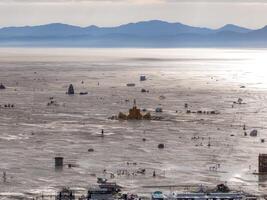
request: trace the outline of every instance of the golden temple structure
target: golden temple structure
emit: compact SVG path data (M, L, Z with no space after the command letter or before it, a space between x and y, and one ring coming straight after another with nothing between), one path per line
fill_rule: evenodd
M118 116L118 119L127 120L150 120L151 118L151 114L149 112L142 114L140 109L137 108L136 104L136 100L134 100L134 104L133 108L129 109L129 113L127 114L123 114L125 113L120 112Z

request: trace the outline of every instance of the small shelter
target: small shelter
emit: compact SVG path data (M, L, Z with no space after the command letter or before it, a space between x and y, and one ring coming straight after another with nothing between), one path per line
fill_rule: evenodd
M257 136L258 132L255 128L254 130L253 130L250 132L250 136L255 137Z
M146 81L146 76L145 75L141 75L140 77L140 81Z
M70 95L74 95L75 94L73 85L71 84L70 83L67 94Z
M6 88L1 82L0 87L1 90L7 89Z

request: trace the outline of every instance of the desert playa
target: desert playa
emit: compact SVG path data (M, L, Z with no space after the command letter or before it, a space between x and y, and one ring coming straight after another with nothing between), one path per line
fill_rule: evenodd
M243 189L256 194L266 194L266 177L252 174L258 170L258 154L267 152L267 117L266 112L267 82L266 78L267 51L263 49L101 49L75 49L1 48L0 53L0 82L5 87L0 90L0 170L0 174L7 173L0 183L0 194L3 198L30 197L40 194L53 194L63 186L73 187L82 191L95 182L97 177L104 177L116 182L132 192L137 192L145 195L157 189L157 186L166 186L165 190L173 190L172 186L181 189L187 185L209 185L227 182L231 187ZM154 118L147 120L122 120L111 117L121 113L127 113L135 105L144 113L149 112ZM64 166L62 170L55 170L54 159L57 155L64 157ZM67 94L70 83L73 85L74 95ZM146 80L140 81L140 75L146 76Z

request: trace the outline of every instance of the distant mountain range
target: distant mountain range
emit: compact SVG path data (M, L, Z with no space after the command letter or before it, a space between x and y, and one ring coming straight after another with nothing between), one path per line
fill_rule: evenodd
M213 29L189 26L181 23L172 23L156 20L148 21L132 23L115 27L99 27L95 26L81 27L58 23L36 26L14 27L8 27L0 29L0 46L27 46L64 47L267 47L267 26L261 29L253 30L230 24L224 26L218 29Z

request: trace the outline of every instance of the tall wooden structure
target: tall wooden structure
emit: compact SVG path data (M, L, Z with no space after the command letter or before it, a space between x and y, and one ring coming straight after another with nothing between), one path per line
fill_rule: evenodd
M258 168L259 166L258 172L261 174L267 174L267 154L259 154L258 161Z

